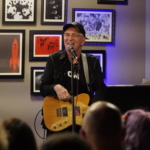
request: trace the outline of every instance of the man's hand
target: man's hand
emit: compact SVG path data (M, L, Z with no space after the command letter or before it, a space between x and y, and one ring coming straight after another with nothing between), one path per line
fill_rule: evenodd
M68 101L71 96L66 88L65 89L62 85L58 84L55 86L54 85L54 89L57 95L58 99L62 100L63 101Z

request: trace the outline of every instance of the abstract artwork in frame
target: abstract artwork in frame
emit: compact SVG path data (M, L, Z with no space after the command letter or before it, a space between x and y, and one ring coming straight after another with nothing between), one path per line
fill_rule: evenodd
M101 68L101 69L103 73L103 76L105 79L106 75L106 51L104 50L82 50L82 53L93 55L97 57L99 61Z
M18 24L16 25L23 24L35 24L36 22L36 1L38 0L2 0L3 2L3 24Z
M51 54L58 51L63 49L64 48L63 43L63 31L47 30L30 30L29 46L29 61L46 61L50 54Z
M86 39L85 45L99 45L114 44L115 28L115 10L109 9L91 9L73 8L73 17L72 15L73 21L83 24L81 25L83 25L86 32L86 37L89 39Z
M31 95L40 95L40 90L41 78L43 74L45 67L31 67Z
M113 4L126 5L128 4L128 0L97 0L97 4Z
M0 30L0 78L5 78L9 79L14 78L24 78L24 60L25 36L25 30Z
M40 6L42 6L41 11L42 9L41 14L41 24L44 25L51 24L49 25L54 25L54 24L58 25L62 25L66 23L67 23L67 6L68 0L41 0L42 5Z

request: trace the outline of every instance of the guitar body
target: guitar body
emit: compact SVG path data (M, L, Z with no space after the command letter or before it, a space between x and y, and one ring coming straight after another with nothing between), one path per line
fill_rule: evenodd
M60 131L72 125L72 104L69 102L64 102L60 100L55 98L52 96L46 96L43 103L43 109L44 121L47 128L52 131ZM88 94L82 93L84 94L80 94L74 97L75 115L75 119L76 125L80 125L81 127L83 116L88 108L88 104L90 99Z

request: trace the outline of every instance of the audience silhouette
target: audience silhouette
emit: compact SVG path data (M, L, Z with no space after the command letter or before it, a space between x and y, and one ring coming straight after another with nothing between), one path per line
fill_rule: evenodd
M123 150L150 150L150 112L140 109L133 109L128 111L123 115L123 119L124 125L126 129L126 133L125 138L123 144Z
M0 150L8 150L8 144L7 135L5 130L1 122L0 123Z
M9 118L3 121L3 125L6 131L7 131L8 137L9 146L9 150L37 150L37 147L34 135L31 129L28 124L21 120L22 119L14 118Z
M76 133L68 132L58 132L60 133L53 134L48 137L47 138L47 139L42 145L40 150L92 150L90 145Z
M93 103L86 112L84 117L83 120L82 126L80 132L81 137L82 137L90 143L93 149L94 150L121 150L121 144L124 137L124 129L122 123L121 115L122 115L118 107L108 102L103 101L100 101Z

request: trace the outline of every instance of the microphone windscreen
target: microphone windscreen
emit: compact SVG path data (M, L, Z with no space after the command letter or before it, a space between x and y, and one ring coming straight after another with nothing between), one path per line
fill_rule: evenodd
M69 51L70 50L74 49L73 48L73 47L70 43L68 46Z

